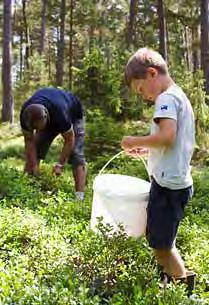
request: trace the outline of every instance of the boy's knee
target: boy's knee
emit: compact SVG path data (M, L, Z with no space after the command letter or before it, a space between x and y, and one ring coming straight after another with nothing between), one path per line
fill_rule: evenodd
M170 256L172 252L172 249L154 249L154 252L157 258L162 259L164 259Z

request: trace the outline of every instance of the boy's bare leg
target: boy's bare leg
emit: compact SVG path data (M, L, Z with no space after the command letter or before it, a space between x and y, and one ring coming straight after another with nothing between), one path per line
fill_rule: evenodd
M173 276L175 278L185 278L186 276L186 271L184 263L176 247L173 247L173 248L165 250L154 250L155 252L156 257L160 265L163 266L164 270L169 276Z

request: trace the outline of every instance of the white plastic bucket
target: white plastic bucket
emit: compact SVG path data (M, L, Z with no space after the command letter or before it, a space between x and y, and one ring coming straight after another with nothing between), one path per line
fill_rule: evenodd
M118 224L122 224L128 236L139 237L143 235L146 231L147 215L146 210L150 187L150 183L144 180L126 175L112 174L101 174L96 177L93 184L93 192L94 190L93 198L91 220L91 228L95 231L97 231L96 227L98 223L98 217L102 217L105 224L109 224L113 227L113 231L118 230Z

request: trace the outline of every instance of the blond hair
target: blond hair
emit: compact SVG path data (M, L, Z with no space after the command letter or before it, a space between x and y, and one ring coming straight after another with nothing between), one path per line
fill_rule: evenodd
M168 74L168 69L166 61L163 58L159 53L151 49L147 48L141 48L136 51L136 52L129 60L126 66L125 71L125 81L128 86L130 86L131 81L134 79L142 79L146 78L147 72L147 68L152 67L156 69L160 74Z

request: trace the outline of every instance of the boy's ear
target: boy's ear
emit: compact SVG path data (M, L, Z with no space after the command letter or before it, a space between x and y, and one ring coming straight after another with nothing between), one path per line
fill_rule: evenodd
M153 67L148 67L147 70L148 73L153 77L157 75L158 73L157 69L156 69Z

